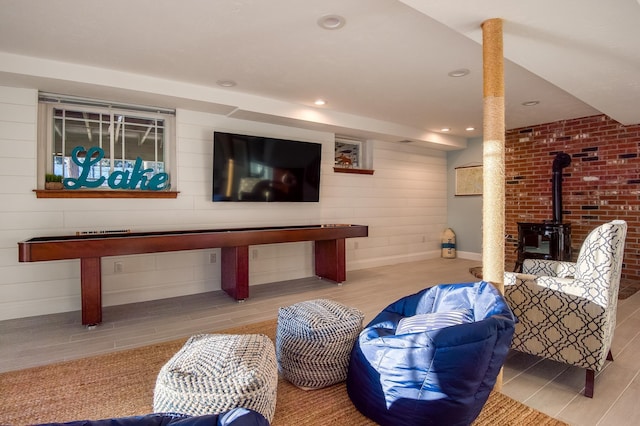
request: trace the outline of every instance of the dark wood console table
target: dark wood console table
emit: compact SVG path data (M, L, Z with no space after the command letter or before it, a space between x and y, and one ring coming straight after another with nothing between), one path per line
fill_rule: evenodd
M339 283L346 279L345 238L368 236L368 227L362 225L330 224L301 226L175 231L44 237L34 238L18 243L19 262L30 262L72 259L80 259L81 273L82 324L95 325L102 321L101 257L214 248L221 248L221 288L236 300L244 300L249 296L248 247L254 245L306 241L315 241L315 275Z

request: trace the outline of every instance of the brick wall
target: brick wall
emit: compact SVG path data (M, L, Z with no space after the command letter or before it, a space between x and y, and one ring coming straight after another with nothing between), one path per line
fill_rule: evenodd
M516 259L517 222L540 222L553 219L551 188L552 164L557 152L565 152L571 156L572 163L563 170L563 222L570 222L572 227L572 243L574 260L584 239L590 230L603 223L616 219L627 220L628 228L622 276L627 280L640 281L640 156L640 125L624 126L604 115L600 115L510 130L506 134L505 146L506 206L505 218L507 239L505 258L508 270L512 269Z

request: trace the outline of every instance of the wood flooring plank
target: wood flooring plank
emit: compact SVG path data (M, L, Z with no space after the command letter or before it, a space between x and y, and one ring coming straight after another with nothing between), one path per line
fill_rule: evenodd
M640 389L640 373L637 373L629 385L616 401L611 406L599 420L597 425L623 425L632 424L632 422L637 422L640 417L640 405L639 401Z
M553 381L549 381L544 384L533 393L519 400L536 409L556 418L561 418L563 411L575 398L586 398L581 393L584 386L585 374L585 370L551 361L545 359L544 366L555 365L555 367L561 366L563 369L560 374L554 377ZM527 383L524 379L529 373L525 372L517 383L521 387L520 381Z
M551 382L569 367L561 363L548 360L541 360L525 370L526 374L522 374L518 376L517 380L510 381L505 384L504 390L510 397L520 401L527 400L536 394L542 388Z
M609 409L622 395L630 383L637 373L637 370L617 366L614 362L597 374L595 379L594 398L588 398L581 395L573 399L567 405L559 414L558 418L568 422L573 425L582 425L584 426L597 425L602 417L607 413Z

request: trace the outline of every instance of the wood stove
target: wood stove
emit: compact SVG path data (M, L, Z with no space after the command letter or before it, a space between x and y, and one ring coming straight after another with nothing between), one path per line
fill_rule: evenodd
M572 162L569 155L561 152L557 154L553 162L552 177L552 200L553 220L540 223L518 223L518 254L514 271L518 272L522 270L523 259L531 258L570 261L572 256L571 249L571 223L563 223L562 216L562 169L566 167Z
M518 257L516 263L515 272L521 271L523 260L529 258L571 261L571 243L570 239L571 229L571 223L547 223L518 223Z

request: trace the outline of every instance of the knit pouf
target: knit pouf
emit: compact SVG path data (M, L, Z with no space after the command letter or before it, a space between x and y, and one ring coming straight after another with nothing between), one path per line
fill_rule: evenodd
M274 344L267 336L259 334L234 335L220 334L203 334L192 336L182 347L161 369L156 381L153 408L154 412L173 412L195 416L221 413L237 407L242 407L260 412L270 423L275 412L277 384L278 378Z
M330 300L319 299L302 302L279 309L276 339L276 354L278 362L278 368L283 377L296 386L305 389L319 389L346 380L351 350L362 328L364 314L358 310Z

